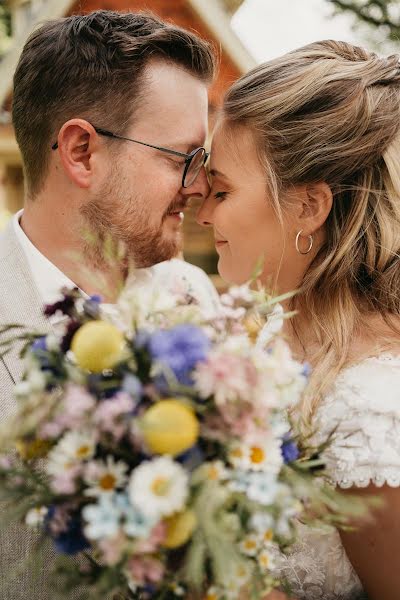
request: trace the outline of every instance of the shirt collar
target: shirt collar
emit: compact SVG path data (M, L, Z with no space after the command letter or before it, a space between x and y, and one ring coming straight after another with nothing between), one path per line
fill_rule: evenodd
M21 210L13 216L13 226L17 239L21 246L25 255L35 284L44 304L51 304L60 299L60 291L62 287L72 288L77 286L37 249L24 232L20 224L20 219L24 211Z

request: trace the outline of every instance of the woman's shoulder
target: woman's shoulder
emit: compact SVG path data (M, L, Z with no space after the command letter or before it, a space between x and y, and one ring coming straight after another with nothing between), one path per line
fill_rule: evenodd
M386 350L374 355L363 357L342 369L335 380L331 389L326 395L325 404L333 400L351 404L356 400L365 400L365 409L369 404L371 408L380 408L384 409L388 398L398 398L398 407L400 411L400 348L391 350ZM382 402L385 396L386 401Z
M400 486L400 352L392 351L368 357L342 370L320 406L317 417L318 437L321 442L331 437L331 442L326 453L328 468L334 481L342 487L358 486L363 487L373 483L380 486L386 483L392 486Z

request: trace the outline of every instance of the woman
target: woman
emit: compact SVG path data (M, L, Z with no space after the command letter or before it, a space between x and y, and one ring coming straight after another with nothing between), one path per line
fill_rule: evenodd
M300 526L300 541L288 557L278 557L277 570L291 582L294 596L305 600L353 600L367 593L369 600L394 600L400 598L400 68L398 56L383 58L342 42L324 41L307 46L255 68L236 82L227 93L213 142L211 166L212 188L199 213L199 223L213 226L220 274L226 281L240 283L249 279L260 256L265 257L261 279L279 293L299 289L290 306L299 312L286 326L288 338L299 357L313 366L310 390L301 407L303 424L316 430L316 439L323 440L336 428L333 442L326 456L333 480L341 487L363 494L380 496L385 502L385 510L377 510L373 521L361 524L355 532L317 531Z

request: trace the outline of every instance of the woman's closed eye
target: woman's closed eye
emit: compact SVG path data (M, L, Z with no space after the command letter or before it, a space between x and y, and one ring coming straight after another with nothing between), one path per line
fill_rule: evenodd
M222 200L227 196L228 192L220 191L221 192L217 192L214 194L214 198L218 200Z

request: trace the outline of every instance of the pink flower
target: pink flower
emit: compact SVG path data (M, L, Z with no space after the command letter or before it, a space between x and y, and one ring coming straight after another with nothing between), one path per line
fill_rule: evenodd
M121 532L119 532L118 535L113 538L105 538L98 541L98 546L102 553L102 557L105 563L111 566L117 564L121 558L123 552L125 547L126 539L125 535Z
M94 407L96 403L95 399L82 387L71 383L67 385L63 399L60 412L55 417L52 421L43 424L40 429L40 436L46 439L53 439L58 437L67 429L81 428L87 418L88 414Z
M45 439L53 439L57 438L61 436L64 429L62 425L54 421L50 421L40 426L39 433L39 437Z
M152 530L148 538L139 541L135 546L135 551L140 554L151 553L157 550L160 545L164 540L166 536L166 527L164 523L160 522Z
M75 493L77 488L77 484L76 480L81 471L81 465L75 465L77 466L72 466L68 469L52 477L51 486L54 491L59 494L71 494Z
M164 565L158 560L150 556L146 557L135 557L129 560L128 565L128 571L129 575L133 580L135 584L142 585L146 583L157 583L162 580L164 573Z
M127 393L121 392L110 399L102 401L98 406L94 415L94 421L99 427L101 431L111 433L116 440L120 440L127 431L127 422L126 417L131 414L135 407L135 402Z
M251 397L258 380L258 374L255 366L249 358L231 353L218 350L210 353L207 361L200 363L197 367L194 375L196 386L202 397L214 396L216 404L220 406L225 405L230 402Z

